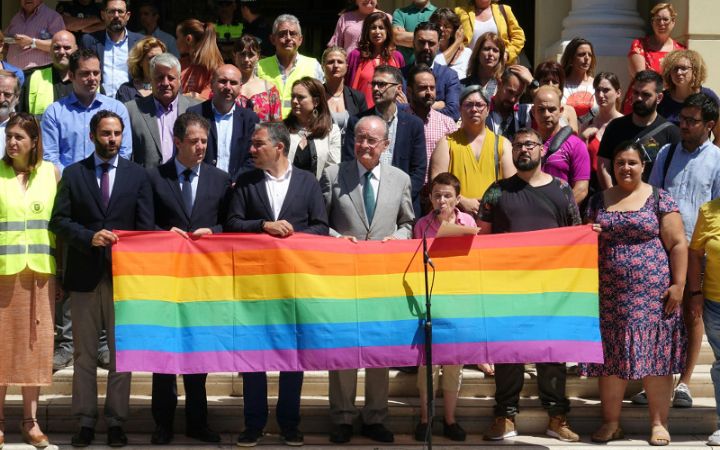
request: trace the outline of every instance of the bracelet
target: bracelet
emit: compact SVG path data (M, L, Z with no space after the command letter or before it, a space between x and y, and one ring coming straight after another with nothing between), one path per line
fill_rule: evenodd
M35 37L34 39L33 37L30 45L30 48L34 49L37 48L36 41Z
M697 290L695 291L691 291L690 294L691 297L701 296L702 295L702 291L701 290Z

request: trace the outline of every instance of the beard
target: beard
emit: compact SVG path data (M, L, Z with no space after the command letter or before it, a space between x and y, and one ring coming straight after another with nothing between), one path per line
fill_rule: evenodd
M646 117L651 115L656 110L655 106L649 107L642 102L638 101L632 104L632 111L636 114L641 117Z
M516 168L520 171L530 171L536 169L540 164L540 159L534 160L531 158L527 159L523 158L522 159L518 158L518 159L513 161Z
M0 102L0 117L6 117L10 115L10 113L12 113L14 109L14 105L7 101L3 102Z
M416 64L421 63L426 65L431 66L434 60L435 55L432 54L432 52L423 50L416 55Z
M125 26L122 22L122 21L116 19L116 20L111 21L110 25L108 27L109 30L113 32L120 32L124 30Z
M107 145L101 143L95 140L95 150L98 156L103 159L108 160L112 158L119 152L119 148L120 144L117 144L116 148L112 149Z

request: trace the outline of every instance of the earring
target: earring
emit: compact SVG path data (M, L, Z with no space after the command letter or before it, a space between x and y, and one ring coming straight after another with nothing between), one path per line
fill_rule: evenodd
M318 108L314 108L312 112L314 118L317 118L319 115L319 113L317 109Z

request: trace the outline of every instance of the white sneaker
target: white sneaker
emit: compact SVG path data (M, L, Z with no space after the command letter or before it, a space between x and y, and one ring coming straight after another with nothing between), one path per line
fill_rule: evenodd
M713 433L713 434L708 437L707 445L712 446L720 446L720 428Z

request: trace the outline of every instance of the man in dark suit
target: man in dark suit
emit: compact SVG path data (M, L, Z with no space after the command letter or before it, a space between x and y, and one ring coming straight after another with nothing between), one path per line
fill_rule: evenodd
M412 198L416 217L421 217L419 195L425 181L425 173L427 165L427 158L425 144L424 124L421 119L398 108L395 100L402 86L402 74L397 68L386 66L378 66L375 70L372 82L372 93L375 106L367 111L349 119L347 129L342 148L342 162L355 159L355 143L354 128L360 118L371 115L379 116L386 122L389 132L389 143L386 149L380 156L380 163L389 164L402 170L410 176L412 184Z
M74 324L73 331L75 366L73 378L72 412L79 420L81 429L72 438L72 446L83 447L91 444L97 419L97 350L101 330L107 329L110 360L104 415L108 428L108 445L117 447L127 445L127 439L122 426L128 416L131 374L115 372L115 331L110 247L119 239L111 230L153 230L155 226L151 185L146 172L138 166L118 156L124 125L120 116L113 112L102 110L93 116L90 123L90 137L96 146L93 155L67 167L59 184L49 228L68 245L63 286L72 296L71 311Z
M127 59L130 51L138 41L146 37L141 34L129 31L126 27L130 16L127 0L102 0L101 18L105 24L105 30L83 35L81 41L81 48L88 48L94 50L98 56L101 64L102 78L102 86L107 96L114 98L118 88L121 84L130 81L127 63Z
M283 123L262 123L257 125L251 141L250 153L256 168L237 180L231 200L224 231L265 233L278 237L286 237L296 232L323 235L328 235L328 220L321 189L313 174L306 171L294 169L288 159L290 137L287 129ZM243 386L245 429L238 439L237 446L249 447L257 445L267 422L268 410L266 372L243 373ZM281 431L281 435L287 445L303 445L303 435L298 429L300 418L300 397L303 378L303 372L280 372L277 418Z
M181 94L180 82L181 66L179 60L173 55L169 53L164 53L154 57L150 63L152 95L132 100L126 104L132 127L132 160L146 168L152 168L168 161L172 158L174 150L173 133L173 125L178 116L183 113L196 102Z
M187 238L197 238L222 231L231 179L226 173L202 161L207 147L209 124L204 118L190 112L180 115L174 124L173 137L177 151L176 156L166 163L149 171L150 182L152 186L156 225L161 229L174 231ZM152 411L156 427L151 439L152 444L169 444L173 437L173 421L177 404L177 387L175 374L154 374L153 375L152 396ZM213 443L220 442L219 434L209 429L207 422L207 402L205 386L207 374L183 374L186 399L186 435L200 441Z
M235 101L239 95L242 84L242 77L240 71L234 65L223 65L214 71L211 83L212 99L191 107L187 110L200 115L209 121L210 125L205 162L215 166L230 174L233 181L243 172L253 169L252 161L249 154L250 138L259 119L252 110L236 106Z

